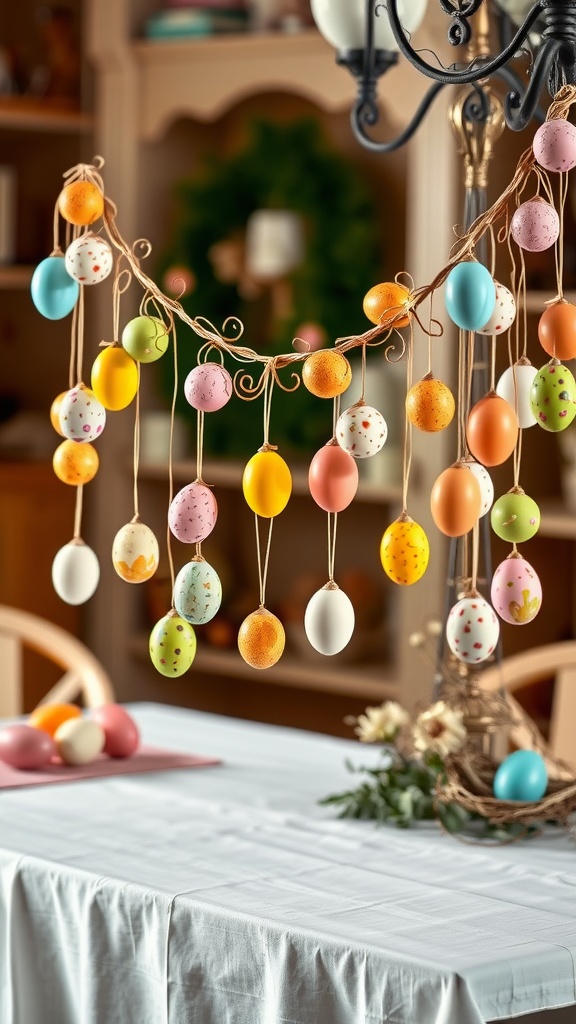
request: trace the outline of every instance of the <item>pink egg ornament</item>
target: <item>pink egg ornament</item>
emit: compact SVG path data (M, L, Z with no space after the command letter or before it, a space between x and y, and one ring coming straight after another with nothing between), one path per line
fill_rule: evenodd
M111 757L124 758L132 756L138 748L140 740L140 734L137 724L128 712L120 704L109 704L93 709L90 717L103 729L105 738L103 752Z
M180 490L173 499L168 510L168 521L171 532L177 539L184 543L198 543L206 538L212 531L216 523L218 511L217 503L212 491L207 485L197 479L191 484L187 485Z
M314 455L309 468L308 481L311 495L315 502L325 511L334 513L343 511L352 501L356 494L359 480L357 461L333 439Z
M201 363L192 369L185 380L184 387L185 398L192 407L199 411L208 412L218 411L225 406L232 396L233 392L233 384L231 376L227 369L219 363L213 362Z
M541 252L553 246L559 237L560 224L558 215L554 207L539 197L519 205L512 218L510 228L512 236L521 249L532 252Z
M533 149L534 155L539 165L549 171L556 172L567 172L576 166L576 127L565 119L559 118L544 122L536 131L533 142Z
M51 735L43 730L24 724L15 724L6 727L0 731L0 760L14 768L22 770L37 770L49 762L55 755L57 751L56 745Z
M512 554L498 565L494 573L491 586L491 601L500 618L513 625L527 624L535 618L541 608L542 598L542 587L538 576L530 564L521 556Z

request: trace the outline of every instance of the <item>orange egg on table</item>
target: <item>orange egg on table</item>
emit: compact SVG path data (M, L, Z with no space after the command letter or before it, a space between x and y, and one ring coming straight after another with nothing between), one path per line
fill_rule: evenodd
M455 412L455 401L452 393L446 384L435 378L431 374L427 374L424 378L411 387L406 397L406 413L410 422L419 429L425 432L437 432L446 428L452 420Z
M306 358L302 370L302 380L308 391L320 398L333 398L343 393L348 387L352 378L351 366L348 360L342 353L332 349L321 349L311 354Z
M83 226L91 224L103 215L104 209L104 197L100 189L92 183L86 180L79 180L65 185L58 198L58 206L61 216L70 223Z
M470 412L466 428L466 435L469 448L476 460L485 466L501 465L513 452L517 442L519 429L517 416L513 407L504 399L497 395L495 391L491 391L474 405Z
M285 632L282 624L276 616L265 608L261 607L246 617L240 627L238 635L238 647L243 660L252 667L258 669L266 669L277 663L283 653L285 644Z
M432 517L439 530L447 536L452 537L463 536L471 530L479 517L482 503L480 486L475 476L461 463L455 463L440 474L433 485L430 502Z
M365 294L363 302L363 310L368 319L376 325L394 320L394 327L404 327L410 323L410 315L409 311L395 319L405 308L410 296L409 289L395 282L384 282L374 286Z
M94 446L89 443L80 444L75 441L67 439L60 444L53 455L53 466L55 474L62 482L73 486L77 486L87 483L95 477L99 467L99 456Z
M66 703L61 704L52 704L41 705L34 709L29 716L27 725L40 729L54 737L55 734L60 725L72 718L80 718L82 713L78 706Z
M540 343L547 354L562 361L576 358L576 305L562 300L551 305L542 313L538 326L538 335Z

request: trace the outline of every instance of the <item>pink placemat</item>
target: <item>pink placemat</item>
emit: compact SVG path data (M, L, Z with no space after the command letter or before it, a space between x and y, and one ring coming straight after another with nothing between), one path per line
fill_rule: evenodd
M28 771L13 768L0 761L0 789L75 781L86 779L191 767L201 767L219 764L220 760L216 758L181 753L145 745L141 745L136 754L128 758L113 758L101 756L91 763L80 766L69 766L54 763L44 766L42 770Z

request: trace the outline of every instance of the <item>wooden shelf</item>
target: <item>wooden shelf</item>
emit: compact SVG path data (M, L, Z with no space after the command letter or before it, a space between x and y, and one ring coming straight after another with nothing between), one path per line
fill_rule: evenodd
M0 290L23 290L29 287L34 270L33 266L16 264L0 266Z
M546 303L554 298L555 293L553 289L549 291L527 291L526 298L526 311L529 313L542 313L546 308ZM564 298L571 303L576 304L576 292L566 292Z
M576 540L576 511L567 510L565 505L559 502L557 503L543 504L540 506L541 510L541 518L539 530L537 536L544 536L554 538L570 540Z
M90 132L93 128L93 117L63 105L59 105L47 100L43 101L26 97L15 96L0 98L0 128L17 130L21 131L73 133Z

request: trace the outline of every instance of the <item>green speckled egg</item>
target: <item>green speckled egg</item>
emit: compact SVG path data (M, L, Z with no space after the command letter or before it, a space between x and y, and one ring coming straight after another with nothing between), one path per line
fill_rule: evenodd
M500 538L511 543L521 543L527 541L537 533L540 523L540 511L536 502L530 497L523 493L507 493L500 497L493 505L491 512L491 524L494 531Z
M553 432L563 431L572 421L576 415L576 382L572 373L565 365L548 363L537 372L530 390L530 403L533 414L537 422L543 429Z
M181 676L190 668L196 653L196 637L192 626L180 616L170 612L158 621L151 631L149 645L150 656L153 664L159 673L167 677L174 678Z

